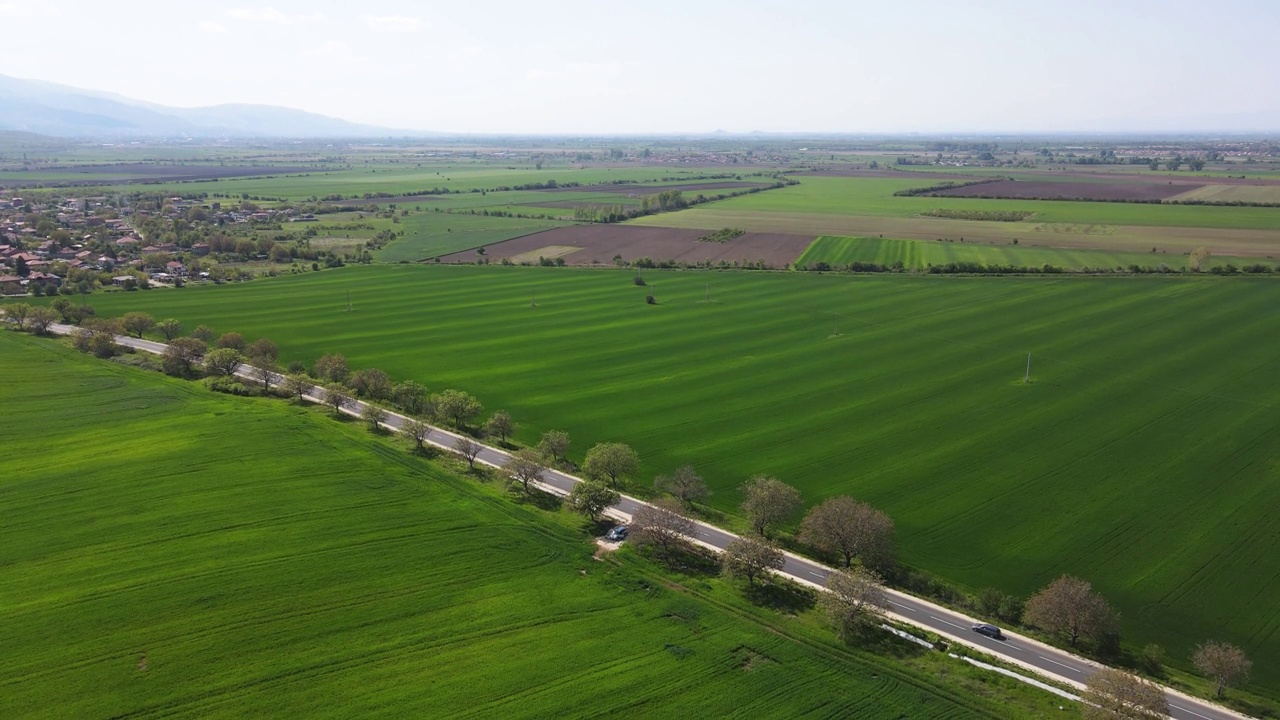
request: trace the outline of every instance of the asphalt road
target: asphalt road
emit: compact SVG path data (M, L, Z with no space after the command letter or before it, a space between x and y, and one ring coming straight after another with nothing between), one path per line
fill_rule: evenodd
M905 623L929 630L948 639L973 647L1009 663L1031 670L1040 675L1079 688L1099 666L1092 662L1029 638L1005 631L1003 640L997 640L972 632L972 626L978 620L900 591L888 590L893 616ZM1248 717L1217 705L1171 691L1167 692L1172 718L1179 720L1237 720ZM824 587L827 576L835 570L815 561L787 554L781 575L810 586ZM705 523L697 523L696 541L721 551L738 536ZM540 483L546 490L565 495L582 479L563 472L549 469ZM500 449L482 444L477 462L500 468L511 456ZM451 451L460 435L432 426L426 442ZM164 353L166 344L118 335L117 341L122 345L158 354ZM626 496L612 509L629 517L644 504L640 500ZM389 411L384 425L399 432L409 418ZM365 410L366 404L353 398L342 410L357 417ZM318 402L323 398L323 388L313 387L308 393L309 399ZM69 334L75 327L57 324L50 329L56 334ZM250 367L242 364L237 374L252 380ZM273 384L284 378L276 374Z

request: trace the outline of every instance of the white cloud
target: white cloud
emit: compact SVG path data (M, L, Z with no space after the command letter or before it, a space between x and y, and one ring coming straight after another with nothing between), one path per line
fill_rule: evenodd
M17 3L0 3L0 17L20 17L23 11Z
M390 16L378 16L366 15L361 18L369 28L378 32L409 33L417 32L424 28L425 24L421 18L415 17L394 15Z
M225 33L227 30L225 26L211 20L203 19L199 23L199 29L204 32L212 34L218 34Z
M270 23L289 25L302 22L321 22L327 20L326 16L318 12L310 14L289 15L278 10L272 6L252 8L235 8L228 10L228 16L235 20L245 22Z

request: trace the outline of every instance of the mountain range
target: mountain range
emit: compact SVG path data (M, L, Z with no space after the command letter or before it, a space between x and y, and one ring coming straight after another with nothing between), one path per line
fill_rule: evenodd
M425 136L431 133L391 129L359 124L304 111L267 105L231 104L192 108L176 108L149 103L121 96L41 81L29 80L0 75L0 131L19 131L59 137L92 138L363 138Z

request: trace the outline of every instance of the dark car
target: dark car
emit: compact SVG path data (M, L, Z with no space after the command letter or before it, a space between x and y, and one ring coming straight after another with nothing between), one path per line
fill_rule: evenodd
M999 640L1003 640L1004 636L999 628L993 625L984 623L979 623L972 626L973 631L986 636Z
M614 526L606 535L605 539L609 541L623 541L627 536L628 528L624 525Z

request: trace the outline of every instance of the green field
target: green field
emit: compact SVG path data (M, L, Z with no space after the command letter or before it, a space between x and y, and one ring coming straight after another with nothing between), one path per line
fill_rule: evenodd
M412 213L392 227L405 232L405 237L393 241L374 253L375 259L384 262L418 261L478 247L565 225L557 221L428 212Z
M396 377L473 391L489 408L506 408L523 426L517 438L528 443L549 427L570 432L576 458L598 440L625 440L640 449L644 479L692 462L715 489L714 507L734 513L742 480L766 472L799 486L808 501L848 492L884 508L897 521L902 559L974 589L990 585L1025 596L1064 571L1090 578L1121 610L1125 637L1133 643L1159 642L1183 668L1192 645L1210 636L1237 642L1254 656L1256 690L1280 697L1280 606L1256 600L1280 593L1280 535L1271 519L1280 472L1273 449L1280 445L1280 362L1271 321L1280 286L1267 278L960 278L685 272L647 273L648 288L634 287L631 272L504 268L360 267L209 289L115 294L94 299L101 315L138 309L279 341L286 361L342 351L356 366L377 365ZM1021 382L1029 350L1035 383ZM356 311L344 312L349 290Z
M800 715L890 718L1060 717L1057 699L934 653L904 651L898 661L841 646L809 610L797 617L754 605L718 578L689 577L681 587L628 550L615 563L592 560L592 543L568 513L537 510L369 435L362 427L280 401L215 396L201 386L75 354L61 344L0 331L0 358L9 380L0 385L0 441L7 451L0 492L0 690L6 718L219 717L597 717L614 711L636 717L705 716L794 717Z
M823 236L815 240L795 262L795 266L802 268L822 261L835 266L848 266L851 262L872 263L889 266L900 261L907 269L923 269L930 265L967 262L992 266L1041 267L1047 264L1066 269L1098 268L1107 269L1127 268L1132 265L1154 268L1164 264L1174 271L1187 268L1187 258L1181 255L1117 252L1102 250L1065 249L980 243L924 241ZM1240 267L1258 262L1256 258L1230 257L1212 257L1212 265L1233 263ZM1261 264L1274 267L1274 262L1268 261Z

